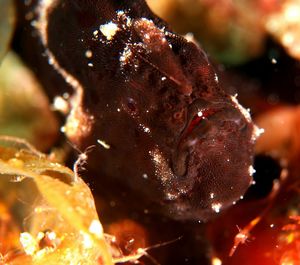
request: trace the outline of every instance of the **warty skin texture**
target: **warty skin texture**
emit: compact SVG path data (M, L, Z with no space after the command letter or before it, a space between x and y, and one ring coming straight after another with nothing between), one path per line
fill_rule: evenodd
M255 128L247 112L237 102L234 97L227 95L219 85L217 77L204 52L198 45L172 32L166 24L151 12L144 1L107 1L87 1L41 1L25 7L26 12L33 11L33 19L24 34L24 43L33 43L31 47L24 45L24 55L35 70L50 97L61 96L67 91L70 96L65 98L71 106L64 129L66 135L80 150L84 150L90 146L95 145L88 157L86 168L90 171L97 172L97 178L92 181L96 188L111 187L115 185L129 193L137 201L131 206L144 208L179 220L207 220L234 203L244 194L251 182L250 170L253 158L253 147L256 135ZM44 56L37 55L42 49Z

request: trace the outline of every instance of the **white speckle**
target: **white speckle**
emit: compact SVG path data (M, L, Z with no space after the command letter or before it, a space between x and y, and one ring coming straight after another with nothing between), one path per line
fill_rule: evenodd
M252 167L254 166L250 165L248 171L250 176L251 176L257 171Z
M92 51L90 50L86 50L85 55L86 58L91 58L93 55Z
M253 130L252 140L255 141L260 135L264 133L264 129L262 128L260 128L256 126L254 126L254 132Z
M266 131L262 128L258 128L257 136L259 136L265 132Z
M228 158L225 160L228 162L230 162L230 159Z
M149 128L142 124L139 124L140 128L146 133L150 133L150 128Z
M122 10L121 10L117 11L118 18L119 17L125 14L126 13Z
M65 92L62 97L67 100L67 99L71 98L70 97L69 93Z
M241 201L244 197L242 196L240 196Z
M24 250L27 255L32 255L37 251L38 247L37 243L33 237L32 236L32 235L26 232L24 232L20 234L20 242L23 247Z
M119 108L117 108L117 112L120 112L122 110Z
M110 22L106 24L100 26L99 28L101 32L106 38L108 40L112 40L115 35L119 29L118 25L112 22Z
M242 230L239 229L239 226L238 228L240 232L236 235L236 240L237 238L240 242L244 242L244 243L246 242L248 238L248 234ZM238 246L234 246L235 248Z
M202 117L203 116L203 112L201 111L200 110L197 114L198 117Z
M213 211L216 211L214 212L219 213L222 206L222 204L220 203L212 203L211 207Z
M121 18L125 18L125 25L126 27L130 27L132 25L132 21L130 17L126 15L124 11L122 10L121 10L117 12L117 15L119 19Z
M93 33L94 37L98 37L98 35L99 31L97 30L96 29Z
M36 28L38 24L39 23L35 20L33 20L33 22L32 20L30 24L31 26Z
M277 60L274 58L272 58L271 61L272 64L277 64Z
M129 46L127 45L124 49L119 59L121 66L123 67L127 64L128 64L129 61L132 55L132 52Z
M210 197L212 200L215 196L215 194L214 193L210 193Z
M256 183L256 181L254 180L250 183L253 185L257 184Z
M98 139L97 138L97 142L103 147L108 150L109 148L110 150L110 145L108 145L105 141Z
M274 228L275 225L274 224L270 224L270 227L273 228Z
M189 42L195 42L194 34L190 32L184 35L185 39Z
M100 221L95 219L95 220L92 221L89 227L89 232L95 235L100 238L103 236L103 228L100 222Z
M93 63L88 63L89 68L90 67L93 67L94 66Z
M164 187L164 191L166 195L166 199L169 200L173 200L177 198L181 195L179 192L175 192L173 186L174 185L170 185L171 181L175 178L174 177L172 170L171 170L168 162L157 147L155 147L154 150L149 150L149 154L155 166L155 173L160 176L160 181L163 187Z
M84 248L85 248L89 249L93 247L93 241L90 235L84 232L80 231L80 233L82 236L82 241L81 241L83 244Z
M48 59L48 63L49 65L53 65L54 63L54 62L53 58L49 57Z
M232 201L234 202L231 204L236 205L236 201Z
M58 96L57 95L54 99L53 106L54 110L59 111L62 113L67 114L69 111L69 105L67 101L62 97Z
M167 193L166 195L166 199L169 200L173 200L177 198L177 196L171 193Z
M163 81L165 81L167 79L164 75L161 79Z
M142 176L144 179L148 179L148 175L144 173Z
M212 259L212 265L222 265L222 260L218 259L220 258L214 257Z
M214 78L217 83L219 82L219 80L217 75L216 73Z

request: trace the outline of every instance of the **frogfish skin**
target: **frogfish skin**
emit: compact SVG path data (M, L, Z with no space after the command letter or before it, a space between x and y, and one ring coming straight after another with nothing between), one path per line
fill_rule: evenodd
M97 173L97 178L92 181L95 185L95 189L108 183L119 185L135 197L142 207L152 207L153 211L179 220L207 220L234 203L242 197L252 181L253 145L258 134L249 114L237 101L235 97L225 93L219 84L217 76L205 53L198 44L172 32L167 24L151 12L144 0L42 0L24 4L23 9L27 16L27 29L24 34L24 57L31 58L29 62L42 82L50 99L62 99L70 108L65 112L66 119L63 131L70 141L81 150L94 146L87 161L86 168Z

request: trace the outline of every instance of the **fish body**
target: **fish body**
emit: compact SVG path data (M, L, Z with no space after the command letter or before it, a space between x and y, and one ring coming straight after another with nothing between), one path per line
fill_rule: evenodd
M144 208L152 207L155 211L179 220L207 220L234 203L241 198L251 183L251 173L253 158L253 148L257 132L248 112L238 104L236 98L225 93L219 84L217 76L205 53L199 45L172 32L168 25L152 13L144 1L74 0L39 0L24 7L27 13L32 12L28 29L30 42L33 46L27 45L26 55L51 98L60 97L67 101L70 107L63 130L69 140L82 150L92 145L96 146L87 161L87 168L97 173L96 188L111 183L122 186L125 190L130 192ZM43 55L33 59L40 49Z

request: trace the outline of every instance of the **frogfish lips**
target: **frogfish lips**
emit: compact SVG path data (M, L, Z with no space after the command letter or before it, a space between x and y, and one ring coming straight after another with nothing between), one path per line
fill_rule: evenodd
M181 194L172 202L175 206L178 218L186 218L207 220L225 208L233 204L243 196L252 181L251 177L253 157L254 126L239 107L239 105L233 108L233 103L230 102L221 106L217 104L209 108L197 109L192 112L191 117L180 137L176 151L172 158L172 168L177 181L177 189Z

